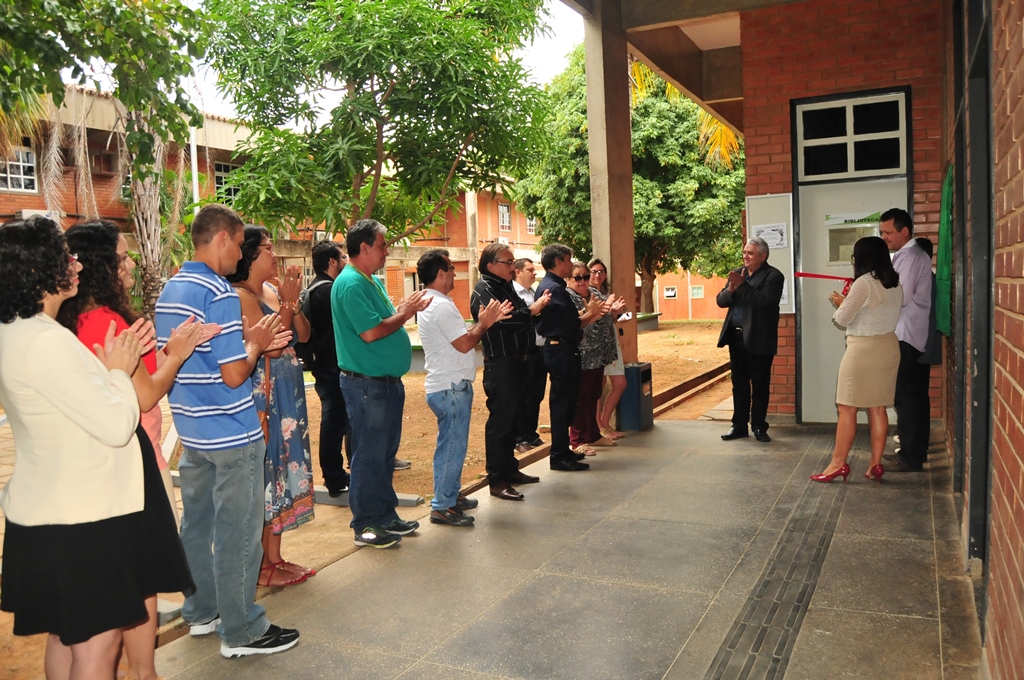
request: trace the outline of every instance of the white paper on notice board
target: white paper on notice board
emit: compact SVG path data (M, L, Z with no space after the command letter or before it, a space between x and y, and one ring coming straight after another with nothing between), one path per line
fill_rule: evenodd
M768 244L769 248L785 248L789 245L787 236L788 226L786 223L774 223L772 224L755 225L751 227L752 236L761 238Z

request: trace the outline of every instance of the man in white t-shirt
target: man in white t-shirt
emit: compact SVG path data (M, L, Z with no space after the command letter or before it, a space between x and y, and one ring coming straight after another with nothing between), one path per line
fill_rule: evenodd
M476 365L474 349L490 326L509 317L512 307L511 303L493 300L480 311L478 322L468 329L465 321L449 296L456 278L455 269L446 250L434 249L424 253L417 262L417 274L425 287L423 296L433 298L430 305L418 314L420 340L424 351L426 372L425 387L427 404L437 417L439 430L433 462L434 490L430 519L432 523L454 526L471 526L475 519L463 512L476 506L478 501L460 495L462 469L467 449Z

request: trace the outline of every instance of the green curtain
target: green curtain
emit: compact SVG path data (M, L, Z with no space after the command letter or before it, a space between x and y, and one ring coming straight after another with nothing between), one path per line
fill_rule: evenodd
M952 295L952 220L954 181L954 169L951 165L947 171L942 190L936 270L936 329L941 333L947 336L951 335Z

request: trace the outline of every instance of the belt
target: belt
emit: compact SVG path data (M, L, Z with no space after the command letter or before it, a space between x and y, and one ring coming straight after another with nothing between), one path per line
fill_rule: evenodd
M392 384L399 383L401 382L401 378L388 376L371 376L347 370L341 369L340 373L348 377L371 380L381 382Z

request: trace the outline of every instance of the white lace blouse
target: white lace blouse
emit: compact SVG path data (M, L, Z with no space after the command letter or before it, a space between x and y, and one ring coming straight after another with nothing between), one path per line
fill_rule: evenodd
M869 273L861 276L854 281L846 298L839 308L834 312L833 321L838 325L846 328L846 335L859 336L868 336L883 335L895 331L903 301L903 293L901 285L888 289L884 288L881 282Z

